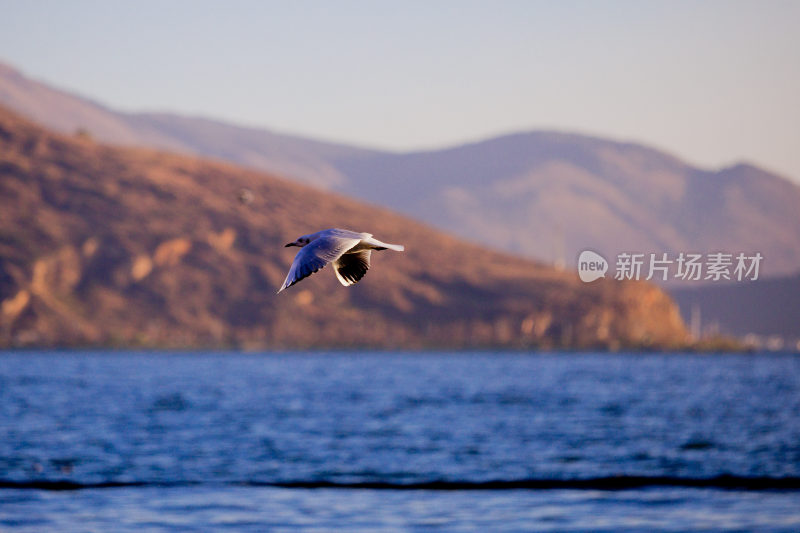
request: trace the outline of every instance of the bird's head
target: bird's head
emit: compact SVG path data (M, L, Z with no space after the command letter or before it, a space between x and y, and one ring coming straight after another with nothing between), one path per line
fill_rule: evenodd
M296 246L301 248L307 245L312 240L307 236L304 236L300 237L296 240L292 242L286 244L285 247L291 247Z

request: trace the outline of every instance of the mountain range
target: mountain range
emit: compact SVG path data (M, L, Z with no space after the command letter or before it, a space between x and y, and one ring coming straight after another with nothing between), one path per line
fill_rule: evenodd
M677 307L660 288L644 282L600 280L585 285L572 273L455 239L404 216L327 191L226 163L142 148L117 148L100 143L80 132L69 135L54 133L0 106L0 346L98 346L282 348L379 347L387 348L460 347L673 347L686 345L687 335ZM405 244L406 252L373 254L373 267L363 280L351 288L341 287L328 267L277 295L295 252L282 246L301 235L330 226L369 231L384 241Z
M274 173L301 182L391 208L473 242L552 263L573 264L580 251L591 248L611 259L621 252L663 253L694 252L760 252L764 257L762 275L785 275L800 272L800 187L785 178L745 163L718 170L701 169L654 148L582 135L545 131L513 134L446 149L407 153L395 153L314 140L200 118L161 113L123 113L30 79L11 67L0 65L0 102L48 127L70 134L80 129L97 140L115 144L145 146L203 155Z

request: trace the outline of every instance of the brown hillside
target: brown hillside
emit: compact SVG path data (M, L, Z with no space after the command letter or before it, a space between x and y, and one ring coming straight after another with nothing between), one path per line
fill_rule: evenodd
M0 108L0 346L115 345L264 348L350 346L402 347L527 346L664 346L684 343L685 331L676 307L660 289L646 284L605 281L584 285L572 274L557 272L544 266L463 243L399 215L268 175L228 165L152 151L106 147L85 138L58 136ZM275 295L296 251L282 245L305 233L336 226L368 231L385 241L405 244L407 251L373 253L373 268L359 285L343 289L328 267L280 295ZM250 204L238 201L243 188L253 192Z

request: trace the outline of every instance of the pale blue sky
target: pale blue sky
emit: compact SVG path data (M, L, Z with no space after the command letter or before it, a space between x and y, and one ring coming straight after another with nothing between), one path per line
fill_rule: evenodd
M0 57L29 75L124 110L160 110L204 115L285 132L374 147L402 150L439 147L515 131L552 128L644 142L703 166L716 167L745 159L800 181L800 1L592 1L582 2L498 1L262 1L90 1L0 0Z

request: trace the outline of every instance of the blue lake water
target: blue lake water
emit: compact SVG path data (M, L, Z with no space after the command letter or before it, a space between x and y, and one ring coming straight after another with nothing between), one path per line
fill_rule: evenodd
M583 531L800 530L800 357L792 355L425 353L292 353L288 354L81 352L0 352L0 531L284 531L341 529L351 531Z

